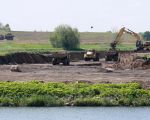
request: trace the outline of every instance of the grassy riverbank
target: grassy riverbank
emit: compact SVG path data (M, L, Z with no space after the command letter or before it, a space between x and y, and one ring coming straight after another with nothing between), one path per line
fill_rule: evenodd
M69 84L61 83L45 83L33 81L31 82L0 82L0 106L68 106L66 105L72 106L70 105L77 106L149 106L150 104L150 90L145 90L141 88L140 84L136 83L118 84L98 84L76 83L67 83Z

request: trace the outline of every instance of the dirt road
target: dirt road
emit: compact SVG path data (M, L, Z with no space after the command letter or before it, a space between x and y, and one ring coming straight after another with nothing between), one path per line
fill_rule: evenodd
M62 65L54 66L50 64L23 64L18 66L21 68L22 72L11 72L10 69L11 65L0 65L0 81L29 81L33 80L46 81L52 81L56 82L65 81L89 81L98 83L101 82L111 82L116 83L121 82L140 81L150 81L150 69L144 70L115 70L114 72L108 73L103 71L100 64L98 63L86 62L82 61L80 62L72 62L70 66L64 66Z

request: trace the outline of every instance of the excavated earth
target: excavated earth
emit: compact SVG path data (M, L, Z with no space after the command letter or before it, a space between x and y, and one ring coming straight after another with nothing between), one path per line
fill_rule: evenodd
M48 81L59 82L68 82L72 81L89 82L100 83L102 82L107 83L111 82L112 83L120 83L125 82L140 81L147 82L145 81L150 81L150 69L142 70L132 70L128 69L124 70L115 70L112 72L107 72L102 68L100 63L98 62L94 63L92 62L88 62L81 61L77 62L72 62L70 66L66 66L60 65L54 66L51 64L23 64L19 65L19 67L21 70L21 72L11 72L10 69L11 65L0 65L0 81L27 81L36 80L48 82Z
M150 69L140 69L142 68L134 69L116 69L111 71L107 71L107 70L103 68L103 64L106 64L102 61L98 62L94 62L90 61L86 62L82 60L71 60L77 62L71 62L69 66L58 65L54 66L51 64L51 60L41 55L28 55L24 54L24 56L18 54L14 56L16 57L10 56L9 55L9 59L4 58L4 57L0 58L1 62L0 69L0 81L28 81L35 80L47 82L51 81L56 82L73 82L77 81L81 82L104 83L117 83L134 82L138 82L143 83L143 84L145 88L149 88L150 86ZM12 64L18 64L19 69L20 68L21 72L13 72L9 69L12 67ZM74 58L78 58L75 55ZM31 59L26 59L26 58L30 58ZM38 58L39 59L34 59L34 58Z

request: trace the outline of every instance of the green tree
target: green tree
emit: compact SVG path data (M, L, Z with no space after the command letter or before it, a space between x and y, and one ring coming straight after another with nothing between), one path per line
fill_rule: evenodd
M53 46L54 47L58 48L71 49L75 49L79 48L80 43L78 30L75 28L73 28L67 25L60 25L55 28L54 35L50 37L50 41Z
M5 34L11 32L11 30L9 24L3 25L0 21L0 34Z
M11 31L9 24L7 24L3 27L4 31L9 32Z
M145 31L147 32L144 32L143 37L145 40L150 41L150 32L149 31Z

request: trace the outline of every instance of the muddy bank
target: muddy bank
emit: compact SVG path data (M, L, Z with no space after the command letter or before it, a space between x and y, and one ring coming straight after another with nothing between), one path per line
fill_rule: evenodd
M49 58L44 56L45 55L32 53L19 52L21 53L17 53L9 54L4 56L0 56L0 64L16 64L31 63L48 63L52 60L50 59Z
M4 56L0 56L0 64L18 64L29 63L27 64L34 63L51 63L52 59L53 58L49 56L45 56L45 54L35 53L17 52L19 53L16 53L8 54ZM85 52L83 51L79 51L81 52L70 52L70 60L73 61L83 60L84 59L83 57ZM105 56L105 52L100 52L100 58L104 57ZM49 52L51 53L46 53L49 54L53 54L53 52Z
M0 56L0 64L17 64L30 63L28 64L33 63L51 63L52 59L53 58L48 55L44 55L46 54L44 53L33 53L21 52L17 52L19 53L14 53L8 54L4 56ZM71 51L69 52L70 56L70 60L72 61L75 61L84 60L84 55L85 51ZM105 58L106 52L104 51L100 51L98 52L99 54L99 58ZM123 53L131 53L134 51L120 51L121 55ZM47 54L51 54L51 55L55 52L48 52L50 53L45 53Z

